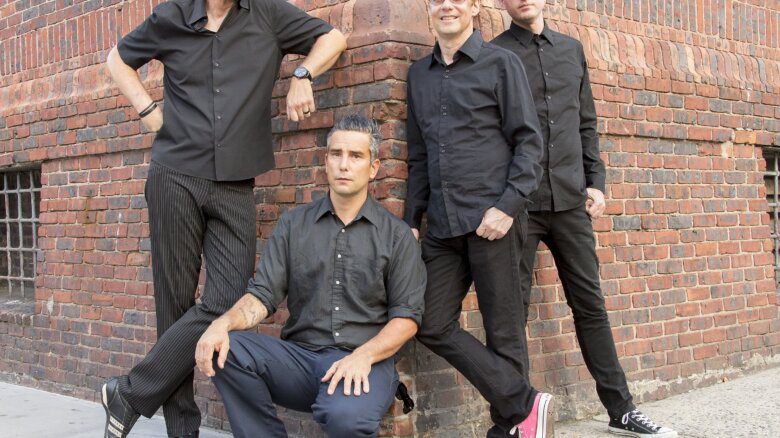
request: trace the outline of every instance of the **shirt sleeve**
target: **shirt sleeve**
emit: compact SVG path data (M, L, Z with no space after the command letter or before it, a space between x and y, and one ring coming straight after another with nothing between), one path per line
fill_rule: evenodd
M249 280L247 291L259 299L267 309L269 315L275 313L279 305L287 295L288 285L288 263L290 226L287 215L283 215L280 219L266 245L256 268L254 277Z
M117 45L118 52L123 62L132 68L136 70L144 65L153 59L159 59L161 43L165 40L163 33L165 25L164 12L164 8L168 5L164 3L155 8L150 16L145 19L141 24L121 39Z
M604 164L600 157L599 150L599 139L597 131L597 118L594 101L590 84L587 63L582 46L579 46L580 55L582 60L583 75L580 87L579 103L580 105L580 134L582 147L583 161L586 184L588 188L595 188L605 193L605 185L606 173Z
M424 308L424 297L427 275L425 266L421 256L420 246L414 237L410 229L404 226L398 234L387 277L386 288L388 299L388 319L399 318L412 318L420 327Z
M427 150L422 137L413 106L413 98L411 86L411 77L407 81L407 118L406 127L408 156L407 161L408 170L407 189L405 204L404 220L410 227L419 229L421 224L422 216L427 209L429 194L429 185L427 165Z
M303 55L308 54L318 37L331 31L333 27L321 19L313 17L285 0L267 0L269 8L270 23L282 52Z
M496 204L496 208L513 217L526 208L529 196L538 189L542 176L541 160L543 151L541 133L533 99L524 68L515 54L509 52L506 58L505 68L500 69L497 94L501 116L502 132L513 151L513 157L509 169L506 188Z

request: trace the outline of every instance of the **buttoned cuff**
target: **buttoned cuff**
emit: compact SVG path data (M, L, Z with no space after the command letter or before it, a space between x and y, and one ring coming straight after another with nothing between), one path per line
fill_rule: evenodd
M508 190L506 190L494 207L513 218L526 209L529 202L528 200Z
M586 176L586 180L587 188L592 188L600 190L603 193L605 193L605 175L601 174L594 174Z
M418 327L422 326L421 325L422 317L422 312L416 309L404 306L393 306L388 311L388 320L395 318L408 318L414 320Z

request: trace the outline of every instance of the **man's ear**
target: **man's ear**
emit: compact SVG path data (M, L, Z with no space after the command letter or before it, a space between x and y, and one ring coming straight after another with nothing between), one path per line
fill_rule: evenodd
M374 179L378 173L381 164L379 159L377 158L371 162L370 175L370 180Z

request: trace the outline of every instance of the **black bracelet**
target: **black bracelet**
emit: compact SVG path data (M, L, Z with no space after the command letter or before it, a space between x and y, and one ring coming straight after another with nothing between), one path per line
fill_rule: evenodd
M151 104L139 113L139 118L143 118L151 113L157 108L157 104L153 101Z

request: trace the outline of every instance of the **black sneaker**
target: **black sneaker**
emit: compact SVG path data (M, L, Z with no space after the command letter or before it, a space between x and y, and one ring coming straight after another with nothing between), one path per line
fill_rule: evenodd
M678 437L677 432L668 428L657 425L640 411L636 409L626 413L621 418L610 418L608 432L619 435L640 438L674 438Z
M125 438L128 434L140 415L132 407L122 396L119 391L119 382L118 378L114 377L107 380L102 389L102 404L106 412L106 423L105 427L104 438Z

